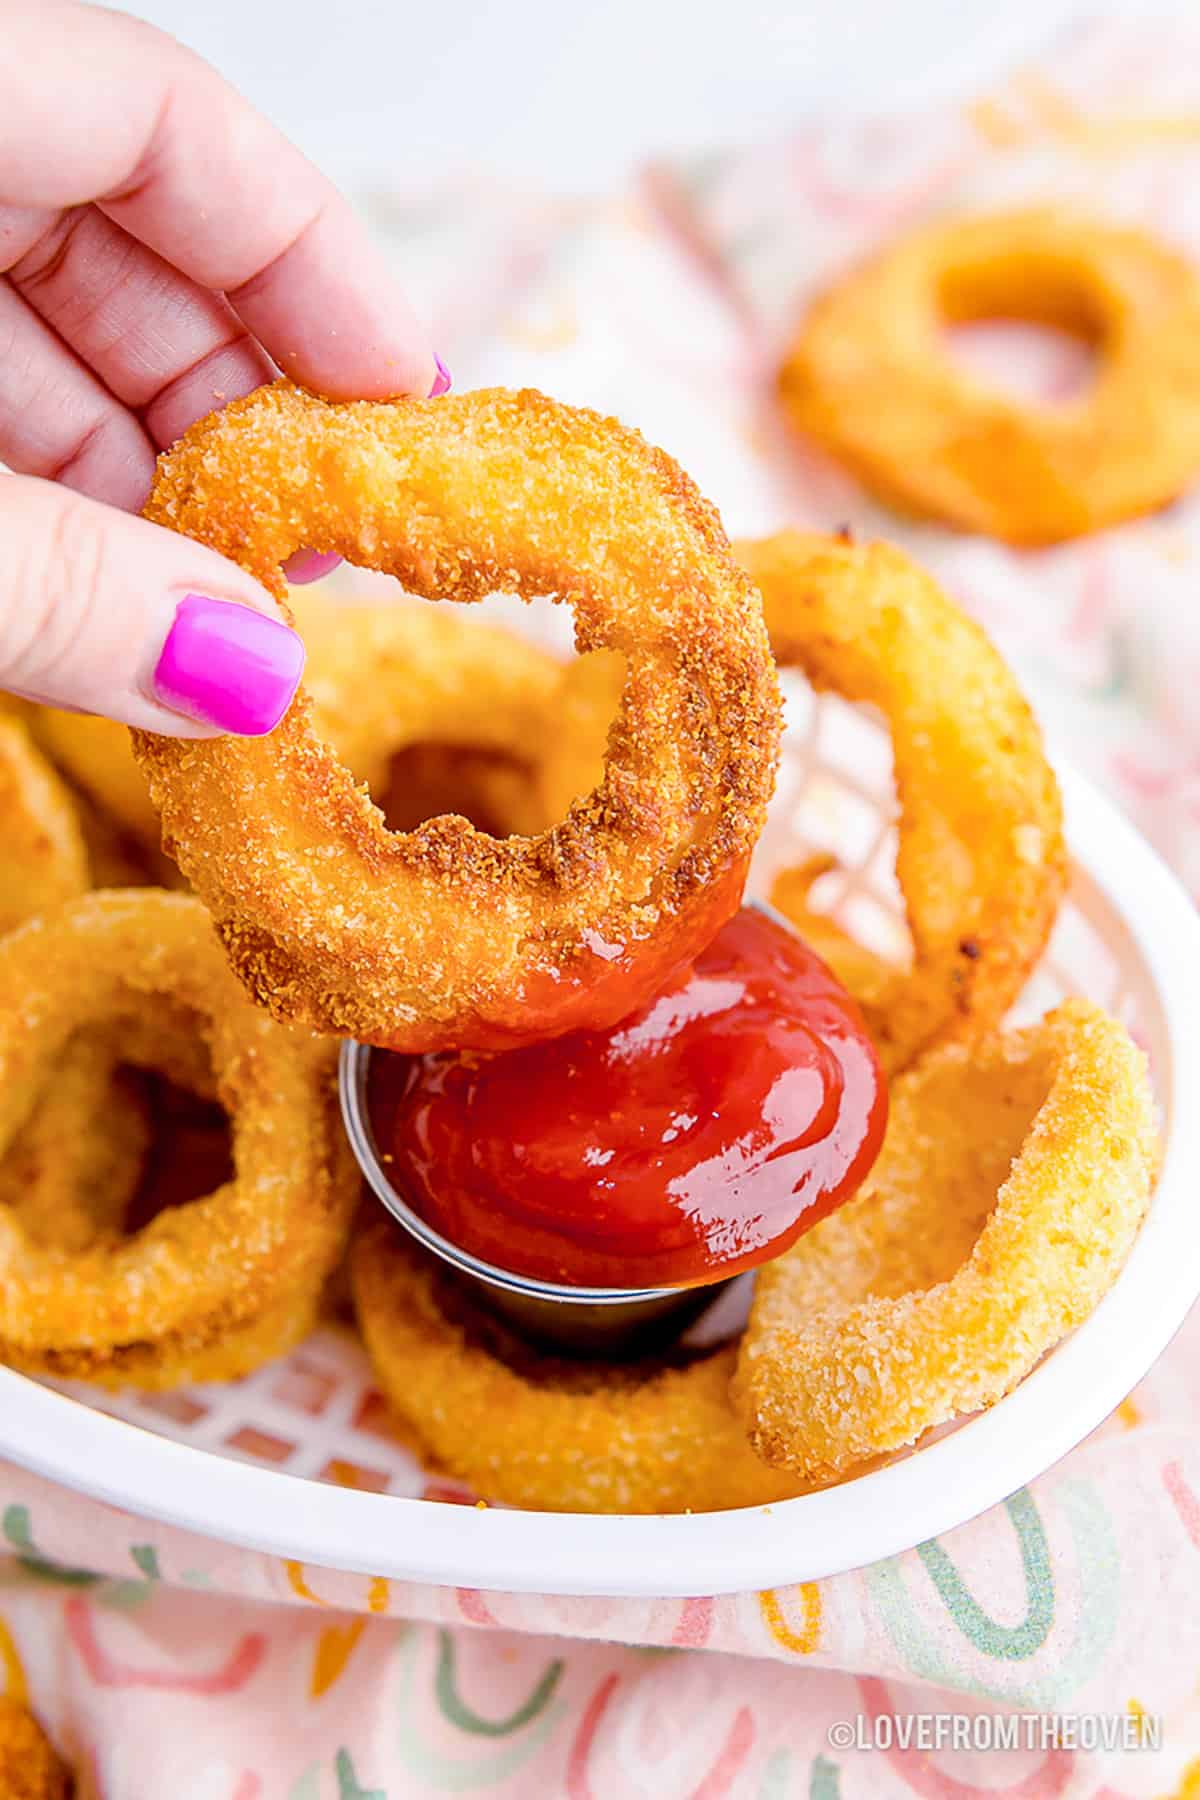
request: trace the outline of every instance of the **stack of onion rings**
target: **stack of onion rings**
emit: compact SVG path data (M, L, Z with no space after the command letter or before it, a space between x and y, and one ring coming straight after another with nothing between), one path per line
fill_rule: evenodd
M395 575L414 593L471 601L500 589L570 600L580 648L613 647L629 656L629 674L602 785L543 837L497 841L454 819L430 820L410 834L388 834L381 815L313 730L311 701L303 693L270 737L196 742L137 735L134 746L163 819L165 843L212 912L234 966L254 996L280 1017L397 1048L495 1047L614 1020L647 996L734 911L774 775L779 727L777 686L755 596L732 560L717 518L673 461L615 423L534 395L492 391L428 402L327 404L279 382L199 423L162 460L147 516L229 554L283 598L282 562L301 543Z
M993 1403L1018 1383L1050 1348L1091 1313L1117 1276L1148 1206L1157 1162L1157 1126L1144 1058L1120 1025L1095 1007L1075 1000L1027 1030L936 1050L892 1084L888 1134L879 1163L860 1192L761 1272L732 1390L756 1450L770 1463L812 1483L843 1479L863 1463L913 1444L929 1429Z
M639 1513L713 1510L770 1503L801 1491L795 1479L769 1468L753 1453L728 1398L735 1353L731 1345L666 1362L616 1366L547 1356L514 1344L497 1324L471 1312L461 1296L391 1223L377 1217L356 1238L350 1262L357 1316L379 1384L400 1419L417 1434L434 1458L488 1499L549 1510Z
M1200 471L1200 275L1181 255L1142 231L1080 218L1063 210L1043 209L943 221L916 231L870 263L837 281L810 310L779 374L781 402L792 421L855 471L869 488L905 509L1021 545L1047 544L1081 535L1158 508L1180 494ZM943 333L950 326L999 316L1064 327L1097 343L1098 372L1080 399L1055 407L1022 403L961 370L947 353Z
M124 1058L162 1062L170 1074L189 1076L201 1045L211 1058L212 1080L232 1123L234 1179L203 1200L162 1213L133 1236L73 1250L36 1244L11 1213L0 1212L0 1359L25 1370L75 1376L106 1385L164 1386L187 1380L233 1378L298 1340L313 1322L325 1279L340 1253L358 1186L352 1159L337 1124L331 1048L278 1027L251 1005L229 973L203 907L193 899L141 889L88 895L0 940L0 981L22 1000L0 1023L0 1155L20 1130L75 1031L111 1028ZM177 1037L178 1053L158 1054L162 1036Z

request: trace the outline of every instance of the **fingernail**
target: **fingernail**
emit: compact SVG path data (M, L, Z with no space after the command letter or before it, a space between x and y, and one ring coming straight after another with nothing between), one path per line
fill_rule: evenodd
M429 394L431 398L440 397L449 391L452 385L452 379L449 371L439 355L435 354L435 362L437 370L437 374Z
M304 665L304 646L298 635L283 623L249 607L190 593L180 603L154 673L155 696L166 706L193 719L239 735L256 736L270 732L282 719L296 690Z
M338 566L342 560L338 555L319 553L306 548L297 551L283 563L283 572L290 585L305 585L320 579Z

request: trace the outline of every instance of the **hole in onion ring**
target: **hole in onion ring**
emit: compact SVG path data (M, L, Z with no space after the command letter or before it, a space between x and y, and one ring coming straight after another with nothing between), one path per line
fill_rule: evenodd
M937 298L943 325L943 341L952 360L963 370L1018 399L1044 406L1066 405L1080 400L1096 378L1104 348L1104 329L1092 305L1070 273L1048 265L1031 281L1028 264L1012 265L994 256L983 264L966 263L945 269L938 285Z
M189 1204L216 1190L235 1177L229 1116L215 1101L205 1099L154 1071L127 1071L139 1082L154 1127L139 1183L126 1208L122 1229L127 1236L139 1231L162 1212Z
M1069 405L1081 399L1095 380L1100 360L1096 346L1081 337L1060 328L1009 318L996 318L955 325L942 334L951 361L963 371L1022 402L1048 407Z

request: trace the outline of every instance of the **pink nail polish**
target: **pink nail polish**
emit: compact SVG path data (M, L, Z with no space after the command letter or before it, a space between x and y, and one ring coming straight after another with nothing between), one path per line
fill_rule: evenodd
M298 635L283 623L248 607L191 593L179 604L154 674L155 695L166 707L232 734L261 736L276 727L292 700L304 666L304 646Z
M282 566L285 577L291 585L304 585L317 581L337 567L342 560L338 555L319 553L306 548L295 551Z
M452 379L449 371L440 357L435 352L435 362L437 370L437 374L429 394L431 398L440 397L449 391L452 385Z

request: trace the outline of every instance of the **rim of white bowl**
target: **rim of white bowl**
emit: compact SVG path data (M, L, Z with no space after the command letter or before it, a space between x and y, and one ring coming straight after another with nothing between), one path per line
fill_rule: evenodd
M44 1476L130 1512L242 1547L319 1566L407 1581L521 1593L639 1597L713 1595L830 1576L903 1551L968 1521L1050 1468L1113 1412L1166 1348L1200 1291L1200 1215L1194 1199L1200 1174L1200 1110L1185 1103L1200 1090L1200 919L1177 880L1116 808L1074 771L1060 769L1070 845L1075 859L1122 919L1158 993L1171 1059L1171 1129L1154 1203L1121 1276L1091 1317L1004 1400L902 1461L820 1492L762 1507L717 1513L640 1516L558 1514L457 1506L345 1489L247 1464L167 1439L88 1407L12 1371L0 1368L0 1453Z

